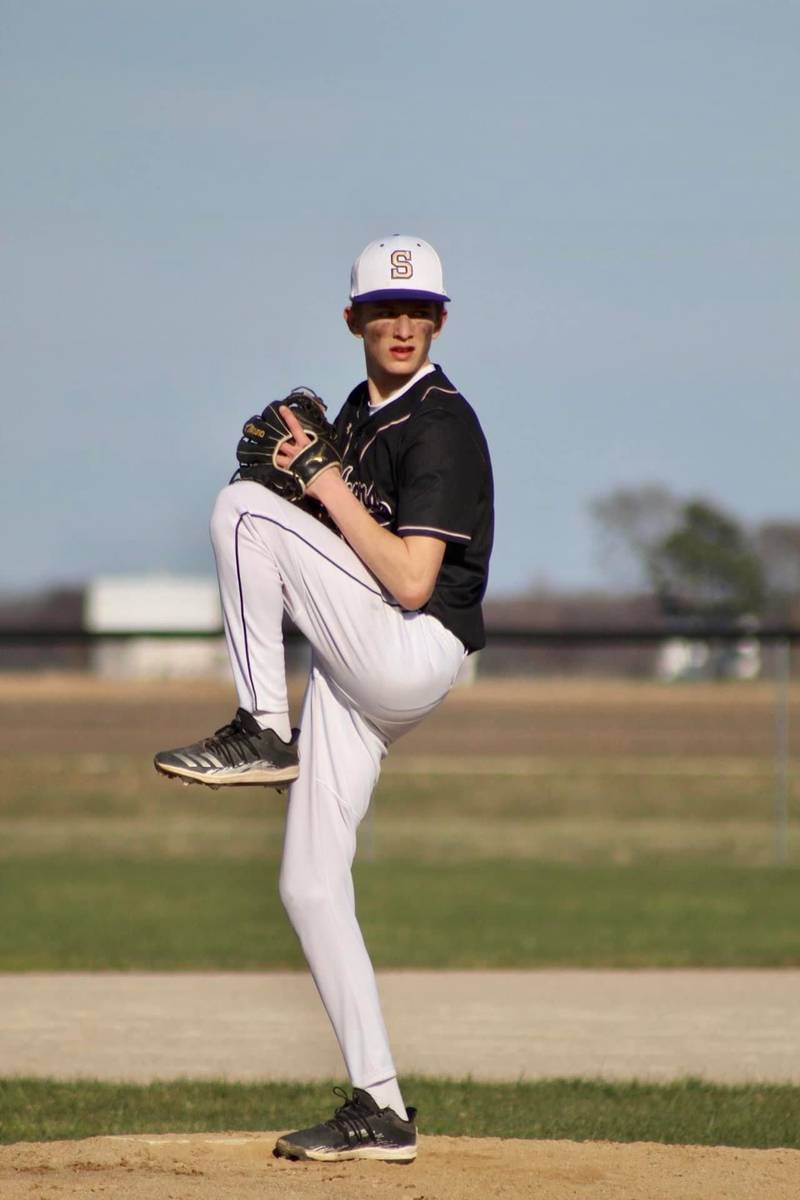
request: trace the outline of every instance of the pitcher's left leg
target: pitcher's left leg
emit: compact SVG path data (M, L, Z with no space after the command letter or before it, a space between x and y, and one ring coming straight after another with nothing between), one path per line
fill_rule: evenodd
M357 919L351 870L358 826L367 810L386 747L382 739L357 712L348 706L317 667L312 670L301 719L301 774L290 790L280 888L281 898L299 938L314 979L340 1045L352 1084L363 1087L394 1077L395 1072L372 966Z

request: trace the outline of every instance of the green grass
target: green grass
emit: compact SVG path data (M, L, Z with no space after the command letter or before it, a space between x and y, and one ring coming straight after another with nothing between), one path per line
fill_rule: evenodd
M601 866L529 861L488 860L434 865L412 861L362 863L356 867L359 915L377 967L695 966L784 966L800 964L797 934L797 904L800 870L666 862L659 865ZM0 969L7 971L77 969L251 969L302 966L302 957L277 896L277 863L249 859L149 860L56 857L6 860L0 872Z
M562 1080L495 1084L410 1078L403 1080L405 1095L420 1109L419 1128L427 1134L614 1141L654 1141L666 1143L800 1148L800 1088L787 1085L716 1085L695 1080L663 1084ZM282 1130L316 1122L337 1103L328 1090L334 1084L240 1083L181 1081L144 1085L0 1078L0 1142L70 1139L109 1134Z

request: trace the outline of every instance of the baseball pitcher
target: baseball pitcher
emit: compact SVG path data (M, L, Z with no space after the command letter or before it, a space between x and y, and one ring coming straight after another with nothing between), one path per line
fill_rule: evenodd
M409 1162L416 1156L416 1112L404 1104L381 1010L373 969L356 916L351 871L358 827L367 811L387 747L443 702L467 656L485 644L481 609L493 536L493 484L488 448L476 414L429 354L448 317L441 263L432 246L415 236L393 235L369 244L355 261L344 318L349 332L363 343L367 378L352 391L332 425L321 399L309 388L298 388L246 422L237 449L238 471L216 500L211 525L227 643L240 708L229 724L192 745L156 754L155 768L164 775L211 786L290 786L280 892L342 1051L352 1089L329 1121L280 1137L275 1153L297 1159L334 1160L367 1158ZM285 611L309 641L314 652L298 730L290 726L282 635Z

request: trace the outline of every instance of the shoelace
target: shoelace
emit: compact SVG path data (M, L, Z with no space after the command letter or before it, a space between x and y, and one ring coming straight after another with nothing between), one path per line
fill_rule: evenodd
M365 1110L354 1097L350 1098L342 1088L337 1087L332 1090L344 1099L344 1103L336 1110L334 1117L325 1122L327 1126L342 1134L348 1144L355 1142L378 1141Z
M216 731L214 735L204 740L203 747L215 754L229 765L234 766L245 757L243 751L248 750L257 759L258 753L251 737L235 719L234 721Z

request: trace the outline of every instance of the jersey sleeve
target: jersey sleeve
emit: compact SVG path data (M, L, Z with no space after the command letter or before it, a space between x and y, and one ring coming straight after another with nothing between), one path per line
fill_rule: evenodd
M403 449L399 464L396 533L401 536L418 535L429 536L466 546L470 542L477 512L479 482L483 477L480 448L464 415L443 409L432 409L416 418Z

